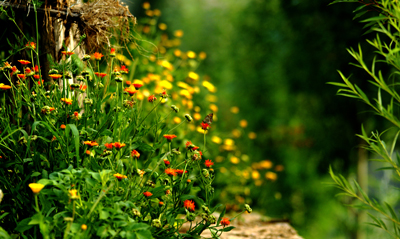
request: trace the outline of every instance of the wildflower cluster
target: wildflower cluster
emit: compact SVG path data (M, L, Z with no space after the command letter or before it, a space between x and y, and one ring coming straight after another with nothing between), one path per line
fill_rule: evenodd
M2 189L4 196L0 209L8 212L6 206L12 203L18 205L12 212L13 217L4 218L5 228L24 234L35 234L34 237L70 237L83 238L94 234L104 237L127 237L133 232L136 237L149 238L194 237L209 229L215 236L231 229L229 219L224 218L225 210L218 206L212 207L215 192L212 184L215 180L214 161L206 143L206 138L213 120L213 114L205 111L218 111L216 105L202 108L193 99L200 91L201 87L206 89L208 98L215 98L215 87L208 81L201 81L193 66L206 58L205 53L183 52L177 49L182 32L176 32L174 40L162 33L158 49L167 58L157 59L155 52L147 58L136 48L129 52L135 57L128 60L117 47L81 56L73 49L61 50L61 62L54 62L53 69L46 73L40 68L36 42L23 43L23 50L31 53L31 60L19 59L17 63L2 62L1 70L5 83L0 83L1 95L0 128L3 141L0 152L1 163L5 166ZM194 221L197 215L203 219L183 234L180 230L184 223ZM146 36L155 25L145 24L137 28ZM159 11L153 10L145 4L146 14L159 15ZM35 200L34 211L27 210L26 206L31 205L32 192ZM183 61L178 71L172 62ZM223 210L218 219L212 214L217 210ZM176 82L177 75L184 75L184 80ZM202 137L204 141L197 146L188 141L201 142ZM180 219L179 215L186 215L185 219ZM166 49L172 50L169 56ZM158 25L161 30L166 26ZM205 122L199 123L206 116Z

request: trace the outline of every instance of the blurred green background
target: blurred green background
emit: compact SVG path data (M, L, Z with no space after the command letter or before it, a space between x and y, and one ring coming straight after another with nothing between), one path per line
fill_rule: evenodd
M238 148L231 152L220 152L224 160L215 166L226 173L224 179L218 179L216 188L229 188L217 192L222 201L233 204L241 202L250 203L256 211L273 218L287 218L303 238L377 238L379 232L370 232L371 228L360 222L367 219L357 211L342 205L353 203L334 196L339 191L325 183L331 182L328 172L329 166L346 177L356 179L357 171L367 173L361 166L367 155L359 146L362 142L355 136L361 130L361 123L370 129L379 123L366 112L366 107L360 103L347 98L336 96L337 88L326 83L339 81L338 68L347 75L353 73L354 83L365 86L364 74L348 64L352 59L345 49L361 43L366 51L371 50L366 46L361 23L352 20L352 12L358 4L339 4L328 6L329 1L302 0L243 0L239 1L227 0L170 0L166 1L149 1L152 9L160 9L162 13L159 22L165 23L170 34L179 29L184 31L180 47L182 51L207 52L207 58L199 67L196 72L207 78L218 88L218 103L217 122L219 129L232 135ZM283 171L275 168L277 179L269 181L257 164L264 161L277 165L282 165ZM135 1L130 4L131 11L139 20L146 15L142 5L144 1ZM248 125L236 133L230 131L238 127L238 121L247 119ZM242 172L251 172L247 176L251 179L234 182Z

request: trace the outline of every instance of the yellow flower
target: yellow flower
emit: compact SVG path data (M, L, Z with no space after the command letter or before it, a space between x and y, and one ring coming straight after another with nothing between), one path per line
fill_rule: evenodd
M239 158L238 158L234 156L233 155L230 159L230 162L234 164L238 164L240 162Z
M160 30L166 30L167 29L167 25L164 23L160 23L158 26Z
M206 58L207 54L204 52L200 52L199 54L199 58L202 60L204 60Z
M199 75L194 72L189 72L188 75L188 77L194 80L198 80L199 79Z
M87 225L86 224L82 224L81 227L81 228L83 231L87 230Z
M257 138L257 134L254 132L250 132L248 135L249 139L253 139L252 140L256 138Z
M267 160L264 160L259 163L260 167L264 169L268 169L272 168L273 164L271 161Z
M239 138L241 136L241 132L237 129L233 129L232 131L232 135L236 138Z
M256 180L257 179L261 176L260 175L258 171L254 170L252 172L252 179Z
M192 51L188 51L187 54L188 57L193 59L194 58L196 57L196 53Z
M184 34L182 30L177 30L174 32L174 36L176 37L180 37L179 38L183 36L183 34Z
M216 112L218 112L218 106L214 104L210 104L209 108L211 108L209 109L215 113Z
M188 99L192 99L192 96L188 90L184 89L183 89L179 91L179 95L186 97Z
M181 50L177 49L175 51L174 49L174 54L176 57L180 57L182 53Z
M45 185L37 183L30 183L29 186L34 194L38 194L44 187Z
M202 84L209 92L214 93L216 92L216 88L213 84L208 81L203 81Z
M269 180L274 181L277 179L277 174L273 172L268 172L265 174L265 178Z
M222 139L220 137L216 136L212 136L211 141L217 144L221 144L222 143Z
M144 2L142 6L144 9L150 9L150 3L148 2Z
M239 108L236 106L232 106L234 107L231 107L230 111L235 114L237 114L239 112Z
M169 81L165 80L163 80L158 83L158 87L162 88L163 89L171 90L173 86L172 85Z
M174 117L173 120L174 123L177 124L181 123L181 118L178 117Z
M246 128L248 124L247 120L243 119L239 122L239 124L242 128Z
M163 61L158 61L157 63L167 69L171 71L173 70L173 65L169 62L165 60L161 60Z
M200 120L202 116L201 115L201 114L196 112L196 113L193 114L193 118L196 120Z
M73 190L69 190L70 198L73 199L78 199L79 197L77 194L77 190L75 189L71 189Z
M214 103L218 101L218 97L214 95L207 95L206 98L207 101Z

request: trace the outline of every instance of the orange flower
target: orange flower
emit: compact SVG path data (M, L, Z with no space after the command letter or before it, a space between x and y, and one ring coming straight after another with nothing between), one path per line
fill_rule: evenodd
M40 78L40 75L35 74L35 75L32 76L37 80L41 79ZM37 83L40 85L40 82ZM42 81L43 81L43 80L42 79Z
M195 209L195 202L194 204L193 200L185 200L184 203L184 207L189 210L194 211Z
M69 190L70 198L73 199L78 199L79 197L78 193L77 195L77 190L75 189L71 189L73 190Z
M131 81L126 81L124 82L128 85L131 85Z
M26 77L25 74L17 74L17 77L23 80L27 78Z
M3 84L4 83L0 83L0 89L5 90L12 88L11 86Z
M119 173L113 175L119 180L119 181L125 178L127 178L127 176L125 175L123 175Z
M135 94L137 91L134 87L127 87L129 88L125 88L124 91L129 93L131 96Z
M224 217L223 219L222 217L221 223L220 221L221 225L223 225L224 227L230 225L230 222L228 218Z
M91 154L90 150L86 150L86 154L89 155Z
M38 83L38 85L42 85L44 81L45 80L39 80ZM35 74L34 77L36 76Z
M34 70L35 72L39 72L39 70L38 65L35 65Z
M113 143L105 143L105 147L108 149L112 149L113 147Z
M193 145L191 141L187 141L185 144L185 148L187 148Z
M30 61L24 60L18 60L18 63L19 61L22 65L26 65L32 63Z
M153 95L150 95L148 98L148 102L152 102L158 99Z
M176 175L176 170L175 169L167 168L166 170L165 168L165 173L170 176L176 176L177 174Z
M68 51L63 51L61 52L63 55L67 55L70 56L74 54L74 52Z
M114 145L113 146L117 149L119 150L120 149L125 146L127 145L124 143L116 142L112 144Z
M101 60L101 59L104 55L100 53L96 52L94 54L94 58L97 60Z
M92 146L98 146L98 143L94 141L84 141L84 144L87 145L94 147Z
M215 164L210 160L209 159L205 161L205 166L209 168L210 167Z
M115 49L113 48L111 48L110 52L110 56L115 56Z
M58 74L50 74L49 76L53 79L58 79L62 77L62 75Z
M62 129L65 129L66 127L67 126L63 124L59 127Z
M134 150L131 151L131 156L135 158L139 158L140 157L140 153L138 151Z
M153 195L151 192L145 191L147 192L143 192L143 194L145 197L149 197Z
M159 205L162 206L164 205L164 202L163 201L159 201Z
M69 105L72 105L73 100L71 99L65 98L61 98L61 102L62 101Z
M172 141L172 139L178 137L175 135L164 135L162 136L168 140L168 141Z

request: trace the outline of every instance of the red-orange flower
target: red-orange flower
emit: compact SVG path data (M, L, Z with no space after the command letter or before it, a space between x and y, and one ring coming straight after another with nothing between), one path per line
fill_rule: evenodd
M152 102L158 99L153 95L150 95L148 98L148 102Z
M18 63L19 61L22 65L26 65L32 63L30 61L24 60L18 60Z
M120 71L125 72L123 73L128 73L129 71L124 64L123 66L122 64Z
M119 180L121 180L128 177L125 175L123 175L119 173L112 175L114 176Z
M25 74L17 74L18 78L22 79L22 80L26 79L26 78Z
M44 82L44 80L39 80L38 83L38 85L42 85ZM36 75L35 74L35 76L36 76Z
M67 55L70 56L74 54L74 52L68 51L63 51L61 52L63 55Z
M35 72L39 72L39 70L38 65L35 65L34 70Z
M178 137L175 135L164 135L162 136L168 140L168 141L172 141L172 139Z
M86 154L89 155L91 154L90 150L86 150Z
M170 163L167 159L165 159L163 160L165 165L167 166L171 164Z
M100 53L96 52L94 54L94 58L97 60L101 60L101 59L104 55Z
M31 69L28 67L26 68L25 69L25 74L30 74L31 73Z
M184 207L189 210L194 211L195 209L195 202L194 204L193 200L185 200L184 203Z
M95 75L99 77L104 77L108 74L104 73L95 72Z
M39 78L40 80L40 75L34 74L36 75L33 75L34 78L38 80ZM39 83L38 83L39 85L41 84Z
M206 123L202 122L201 124L201 128L204 130L208 130L210 127L210 125Z
M176 176L176 170L171 168L167 168L166 170L165 168L165 173L170 176Z
M131 96L135 94L137 91L136 89L132 87L127 87L129 88L125 88L124 91L129 93Z
M230 222L228 218L224 217L223 219L222 217L221 223L220 221L221 225L223 225L224 227L230 225Z
M127 81L129 80L125 81L125 82L127 85L131 85L131 81Z
M182 175L184 172L185 174L189 172L186 170L185 171L182 169L176 169L175 172L180 175Z
M62 75L58 74L50 74L49 77L51 77L53 79L58 79L62 77Z
M36 43L34 42L28 42L26 45L26 47L31 47L29 48L35 49L36 47Z
M61 102L62 101L69 105L72 105L73 100L71 99L65 98L61 98Z
M12 87L8 85L6 85L2 83L0 83L0 89L5 90L11 89Z
M80 90L85 91L87 88L87 86L82 84L79 86L79 88Z
M153 195L151 192L145 191L147 192L143 192L143 194L145 197L149 197Z
M59 127L62 129L65 129L66 127L67 126L63 124Z
M124 143L116 142L112 144L114 145L113 146L117 149L119 150L120 149L125 146L127 145Z
M108 149L112 149L113 147L113 143L105 143L105 147Z
M98 146L98 143L94 141L84 141L85 146L86 145L93 146Z
M139 158L140 157L140 153L138 151L134 150L131 151L131 156L135 158Z
M111 56L115 56L115 48L111 48L110 53Z
M206 167L210 167L215 164L210 160L209 159L205 161L205 165Z
M137 89L137 90L141 88L143 85L143 84L136 83L132 85Z
M192 145L193 145L191 141L187 141L185 144L185 148L187 148L191 146Z

